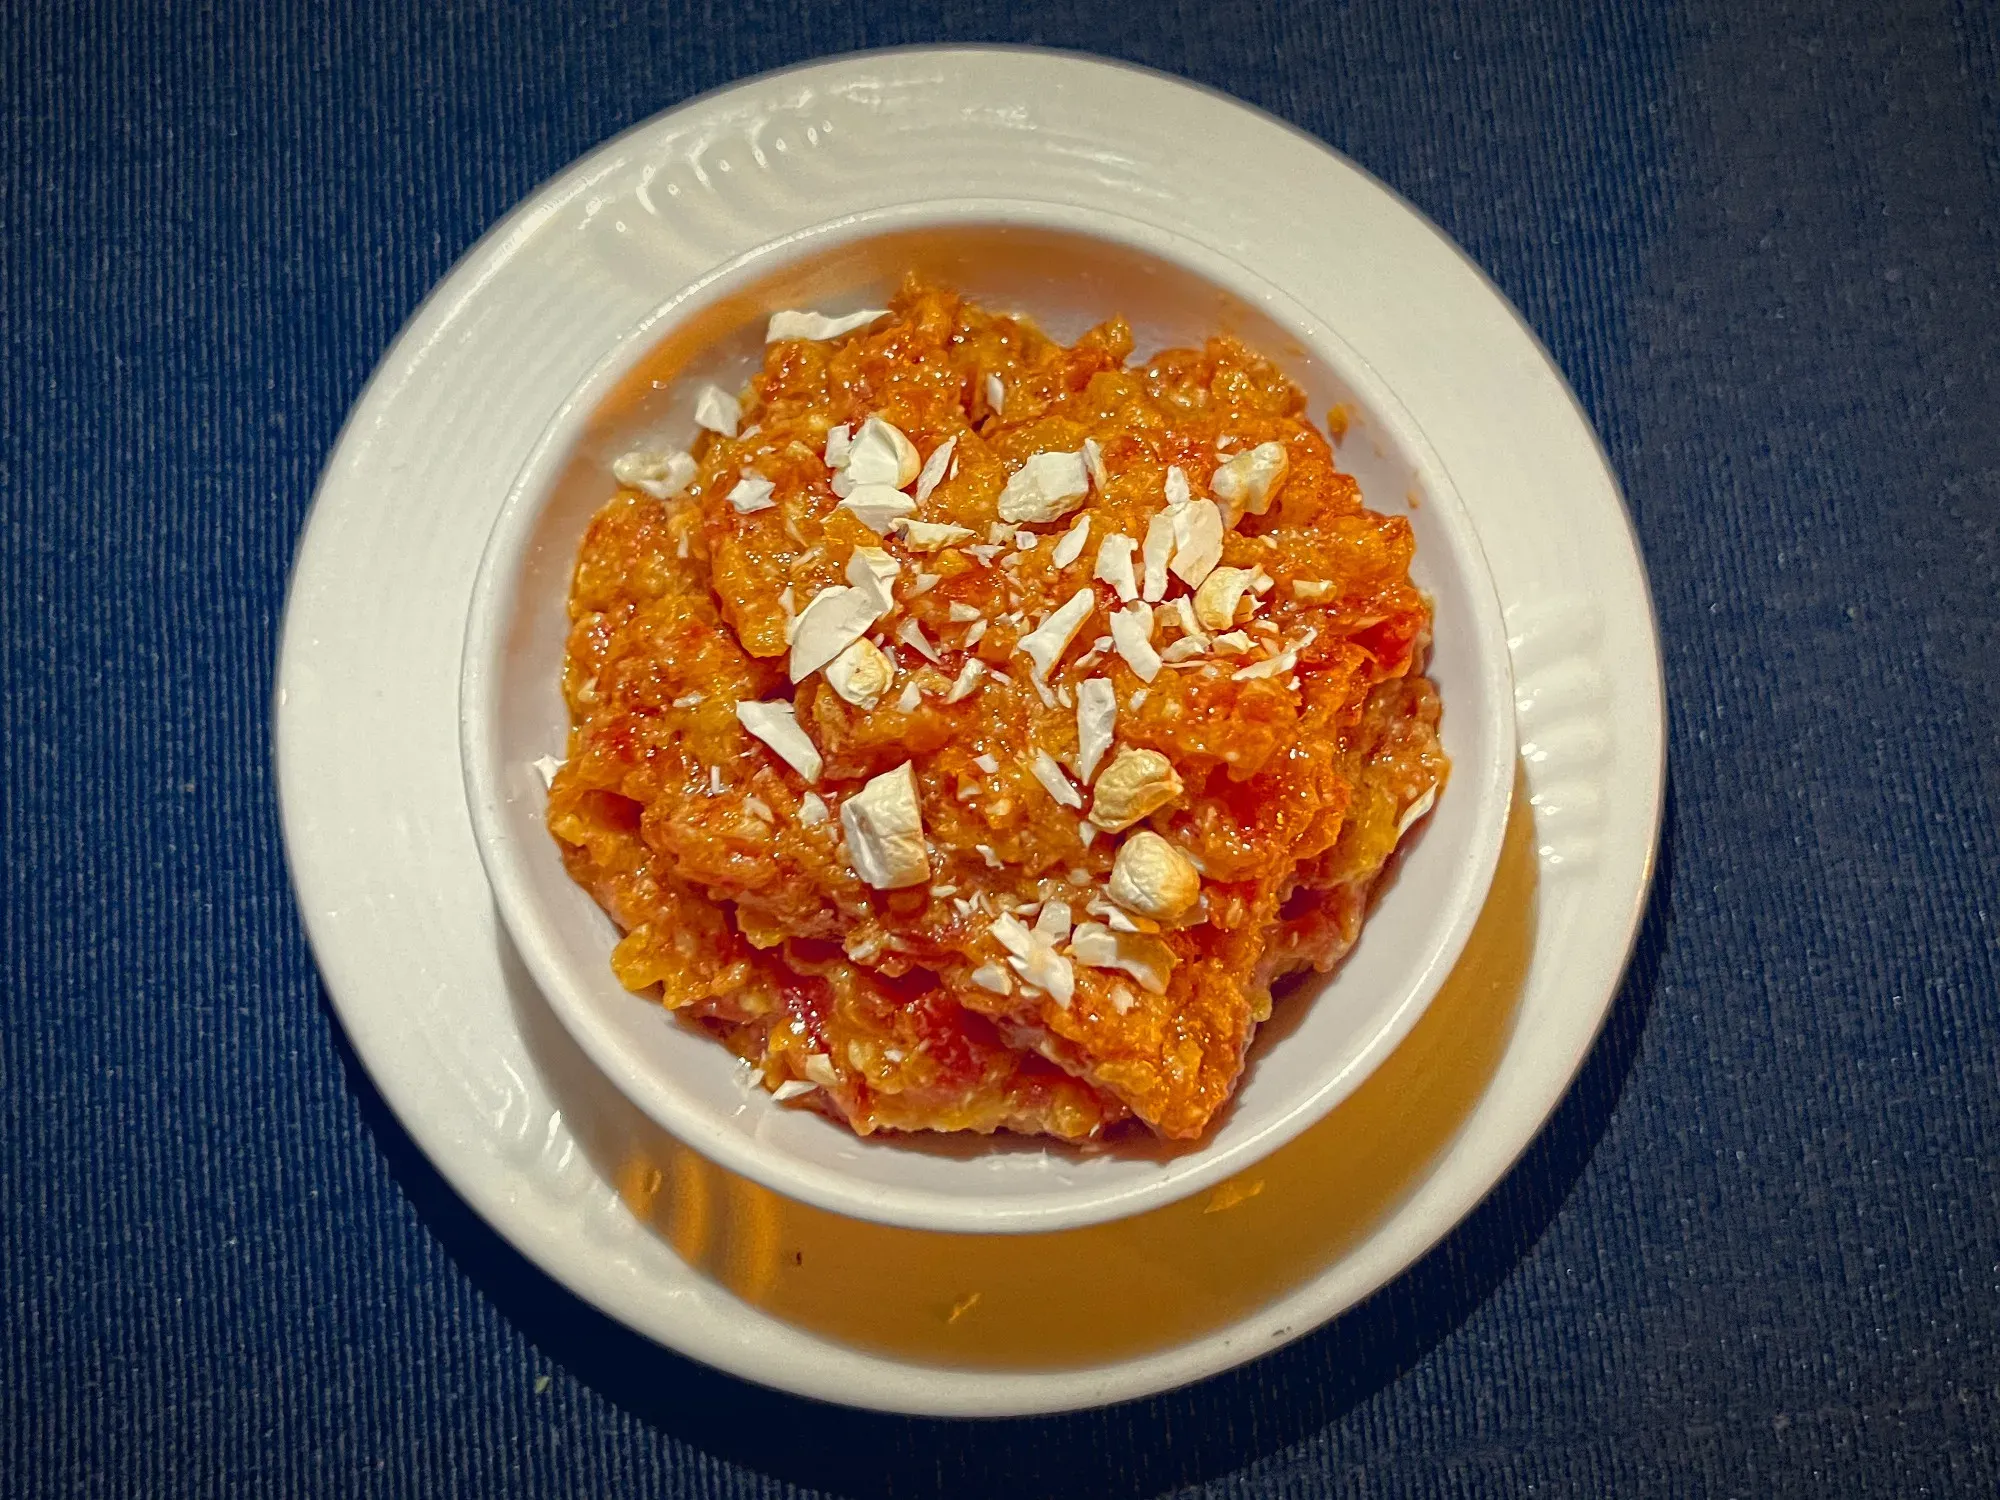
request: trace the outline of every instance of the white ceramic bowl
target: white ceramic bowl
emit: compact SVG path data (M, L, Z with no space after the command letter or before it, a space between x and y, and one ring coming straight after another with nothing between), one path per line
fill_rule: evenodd
M502 921L552 1007L607 1078L667 1129L714 1160L779 1192L842 1214L913 1228L973 1232L1038 1232L1107 1220L1161 1205L1239 1172L1319 1119L1357 1086L1408 1032L1455 962L1486 895L1505 828L1514 775L1513 704L1504 627L1478 539L1447 474L1399 403L1348 345L1287 296L1216 251L1110 212L1014 200L957 200L909 205L842 218L758 247L677 292L627 335L554 415L500 510L473 590L461 685L461 740L471 817ZM613 492L609 462L641 439L691 442L693 390L708 379L735 390L760 362L768 311L798 306L833 312L878 304L911 267L947 280L989 306L1024 312L1065 341L1114 312L1131 321L1140 355L1228 330L1279 362L1304 390L1316 419L1338 402L1351 416L1339 456L1373 509L1408 514L1419 540L1413 573L1437 607L1432 671L1445 705L1441 736L1454 765L1449 785L1376 903L1360 941L1335 974L1296 986L1261 1033L1235 1100L1201 1143L1177 1149L1137 1142L1093 1151L1013 1138L856 1137L845 1127L747 1088L744 1070L719 1043L620 987L608 967L614 924L567 875L543 820L545 790L532 762L564 751L569 723L559 687L573 555L590 516Z

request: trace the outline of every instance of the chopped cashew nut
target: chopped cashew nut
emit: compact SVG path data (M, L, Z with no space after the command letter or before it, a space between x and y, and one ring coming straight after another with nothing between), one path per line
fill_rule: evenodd
M1175 530L1172 512L1162 511L1150 519L1142 547L1143 577L1141 596L1146 602L1158 602L1164 597L1168 565L1174 549Z
M1094 608L1096 595L1088 587L1080 589L1063 605L1052 613L1035 629L1020 639L1017 649L1029 657L1044 680L1059 661Z
M906 546L914 552L933 552L969 539L975 534L971 529L955 524L925 522L906 518L896 524Z
M863 327L888 315L887 309L863 309L847 315L831 317L812 311L783 310L773 313L767 325L766 343L788 340L823 340L835 338Z
M929 848L923 832L920 804L912 765L907 761L892 771L879 774L841 805L840 814L850 860L858 877L876 889L897 889L929 881Z
M1178 798L1185 788L1170 760L1155 750L1129 748L1122 750L1097 778L1089 820L1108 832L1118 832Z
M1234 567L1215 567L1197 590L1193 602L1194 613L1201 625L1212 631L1227 631L1233 624L1242 600L1251 588L1256 575L1254 570Z
M900 572L901 565L881 547L863 546L853 549L845 573L850 584L859 587L867 587L870 581L883 598L890 598L890 585Z
M924 632L919 622L907 617L897 629L896 639L910 646L922 656L934 664L941 664L941 657Z
M1333 596L1337 587L1332 581L1322 580L1294 579L1292 583L1294 596L1304 602L1321 602Z
M870 641L859 638L824 667L825 680L844 701L866 710L872 710L893 683L894 668L888 657Z
M869 416L856 433L847 451L844 472L853 485L886 485L894 490L909 486L918 476L921 466L915 446L899 428L877 416Z
M725 499L738 514L746 514L774 507L776 503L773 497L775 488L774 482L749 470L744 470L739 481L729 492Z
M1007 965L1026 982L1043 990L1060 1006L1067 1008L1073 996L1074 978L1070 963L1056 951L1055 942L1040 926L1032 930L1015 915L1005 913L991 924L989 931L1008 953ZM1068 935L1066 919L1063 925L1063 937Z
M1070 529L1057 542L1052 550L1051 561L1056 568L1066 568L1077 560L1087 542L1091 524L1089 515L1080 515Z
M1103 459L1101 447L1094 438L1085 438L1081 449L1089 479L1101 498L1108 491L1109 476Z
M864 483L855 485L837 504L836 509L849 511L868 528L885 536L894 524L909 516L916 507L916 502L896 488L885 484Z
M702 387L697 395L694 416L697 425L729 437L736 436L741 419L741 403L713 383Z
M1220 560L1224 531L1221 514L1215 502L1204 498L1174 509L1171 513L1175 551L1170 569L1192 587L1199 588Z
M1128 836L1118 851L1107 887L1112 900L1128 910L1164 923L1178 920L1194 906L1200 896L1200 878L1191 862L1168 840L1147 829Z
M975 690L987 671L986 663L976 657L967 657L957 677L951 685L944 698L945 703L953 704L963 700Z
M823 589L801 610L794 628L788 670L792 681L800 681L831 661L855 641L865 636L878 619L894 606L889 584L901 566L877 548L857 548L847 568L851 586Z
M1110 616L1110 626L1115 650L1142 682L1151 682L1161 670L1161 657L1150 643L1153 630L1153 611L1145 602L1135 601Z
M789 702L739 701L734 711L743 728L764 743L808 782L817 781L823 766L822 755L802 728L798 725L794 706Z
M1035 454L1008 478L998 500L998 513L1002 521L1012 523L1053 521L1075 510L1090 488L1082 455L1075 452L1046 452Z
M1139 590L1132 559L1137 545L1131 538L1120 533L1106 535L1099 545L1093 576L1111 585L1122 602L1129 603L1138 598Z
M838 1088L840 1081L839 1074L830 1057L825 1054L814 1052L804 1058L803 1069L809 1079L816 1085L827 1088Z
M1316 638L1316 630L1308 630L1295 645L1273 656L1238 669L1232 675L1233 680L1253 679L1283 676L1292 672L1297 663L1298 654Z
M824 463L830 469L841 469L845 467L852 439L851 424L841 423L830 428L827 434L823 456Z
M803 826L816 826L824 824L829 820L829 813L824 800L814 793L808 792L802 799L798 816L799 823Z
M1004 414L1005 396L1005 387L999 376L989 372L984 376L983 391L988 405L996 416Z
M619 482L639 489L656 499L668 499L684 491L698 473L698 466L692 456L680 450L653 451L635 450L619 457L612 465L612 472Z
M933 450L924 463L916 481L914 495L919 504L926 502L937 487L946 477L955 450L957 436L953 435Z
M1175 960L1172 950L1159 937L1115 932L1107 926L1092 922L1079 926L1068 949L1075 962L1094 968L1122 971L1132 976L1146 989L1156 994L1165 992Z
M1031 766L1032 773L1054 800L1066 807L1080 809L1083 805L1083 798L1070 783L1059 763L1044 750L1037 748Z
M1000 995L1010 995L1013 988L1012 980L1006 968L997 964L987 963L974 968L968 975L969 982L979 987Z
M1399 819L1397 829L1398 839L1416 822L1430 812L1436 800L1437 788L1435 783L1421 794L1403 813Z
M1280 442L1264 443L1231 457L1215 469L1209 488L1226 509L1226 525L1232 529L1245 513L1260 515L1268 510L1272 497L1285 478L1289 465L1286 449Z
M1076 768L1079 779L1089 785L1100 762L1112 743L1115 732L1117 704L1114 686L1108 678L1096 677L1082 681L1077 690L1077 707L1079 747Z

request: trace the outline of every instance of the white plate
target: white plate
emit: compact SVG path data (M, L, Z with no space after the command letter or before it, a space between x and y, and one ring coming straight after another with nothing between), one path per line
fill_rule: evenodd
M1226 1368L1317 1326L1409 1266L1497 1182L1550 1112L1590 1047L1622 972L1651 873L1664 773L1661 666L1643 570L1615 482L1563 379L1505 301L1431 225L1345 160L1249 108L1165 78L1081 58L1012 51L914 51L850 57L747 82L655 118L586 157L512 213L440 284L383 360L331 456L298 553L277 680L277 756L286 841L305 924L337 1011L385 1098L450 1183L515 1246L582 1297L666 1345L747 1378L826 1399L904 1411L990 1415L1059 1409L1141 1396ZM1112 1225L999 1242L856 1225L776 1198L676 1148L588 1067L504 946L471 835L456 749L457 666L471 581L495 512L546 418L602 354L669 291L748 247L841 214L934 195L1103 203L1204 241L1281 286L1360 350L1430 438L1476 519L1509 620L1527 793L1488 911L1452 983L1389 1063L1320 1126L1210 1197Z

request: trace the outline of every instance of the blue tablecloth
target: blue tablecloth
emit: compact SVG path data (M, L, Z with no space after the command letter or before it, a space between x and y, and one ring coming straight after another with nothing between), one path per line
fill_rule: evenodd
M0 29L0 571L6 891L0 917L1 1492L24 1495L1001 1494L1968 1493L2000 1492L2000 670L2000 15L1973 0L1896 5L1284 4L883 3L47 4L16 6ZM390 1121L331 1020L290 903L275 823L265 711L286 569L319 463L386 341L458 254L536 182L624 125L730 79L835 50L936 40L995 40L1086 48L1189 76L1257 102L1344 150L1416 202L1486 266L1568 371L1628 487L1658 592L1670 695L1673 780L1660 882L1632 977L1586 1073L1544 1138L1486 1206L1404 1280L1328 1330L1204 1387L1109 1412L985 1427L855 1416L763 1394L655 1351L552 1287L470 1216Z

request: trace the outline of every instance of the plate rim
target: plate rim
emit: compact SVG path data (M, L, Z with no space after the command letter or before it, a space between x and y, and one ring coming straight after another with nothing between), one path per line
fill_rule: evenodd
M385 1105L445 1181L491 1228L542 1271L616 1321L688 1357L746 1380L814 1399L891 1412L994 1417L1062 1411L1143 1398L1221 1372L1327 1324L1409 1271L1507 1179L1561 1104L1600 1037L1632 959L1652 895L1663 829L1668 766L1664 659L1655 595L1624 486L1575 390L1534 329L1479 264L1421 210L1358 163L1298 126L1217 88L1140 65L1071 49L1007 45L911 46L838 53L760 72L697 93L620 129L537 184L458 256L406 318L356 394L320 468L289 567L270 705L275 780L286 864L300 920L332 1008ZM1554 1089L1484 1184L1464 1202L1413 1233L1391 1267L1334 1304L1291 1319L1275 1338L1247 1337L1315 1288L1326 1271L1259 1310L1198 1339L1097 1365L1031 1371L952 1370L842 1345L794 1329L807 1342L901 1376L902 1394L886 1395L879 1379L856 1384L851 1363L841 1384L736 1360L722 1342L698 1349L641 1324L610 1304L610 1292L560 1263L539 1234L508 1215L506 1195L485 1190L468 1163L453 1160L453 1143L419 1115L415 1102L385 1081L387 1058L373 1056L354 1001L343 999L335 935L318 924L306 895L313 883L286 707L304 570L326 517L328 496L386 379L402 370L418 336L434 341L482 287L456 285L510 243L587 189L630 141L736 93L748 94L779 79L826 74L841 67L928 58L1036 62L1124 73L1149 86L1201 95L1257 126L1273 126L1379 193L1471 272L1488 302L1504 311L1568 406L1568 418L1584 435L1621 525L1624 549L1635 572L1652 670L1643 684L1653 723L1639 748L1647 776L1646 840L1629 900L1620 908L1618 957ZM970 1377L989 1393L971 1400L944 1390L955 1376ZM742 1316L780 1321L742 1303Z

